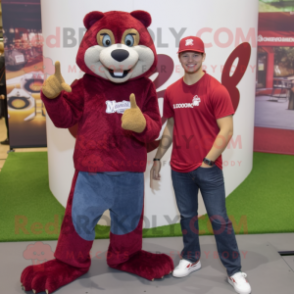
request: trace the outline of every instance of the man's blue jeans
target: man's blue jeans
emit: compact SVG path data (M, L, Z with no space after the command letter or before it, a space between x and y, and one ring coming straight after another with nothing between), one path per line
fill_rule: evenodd
M225 193L223 175L222 170L215 166L208 168L200 167L188 173L180 173L172 170L172 175L173 185L176 197L177 204L181 215L181 225L183 236L184 247L181 253L183 259L195 262L200 259L200 252L198 218L198 190L200 189L207 212L211 222L215 237L219 256L223 264L226 268L229 276L241 270L240 254L238 248L232 224L227 215L225 204Z

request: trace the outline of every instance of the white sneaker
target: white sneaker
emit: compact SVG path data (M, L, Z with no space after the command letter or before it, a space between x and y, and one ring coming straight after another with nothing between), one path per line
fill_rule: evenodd
M251 287L249 283L245 278L247 277L247 274L242 272L238 272L233 275L234 276L228 277L228 281L234 288L237 293L242 294L247 294L251 293Z
M188 261L184 259L181 259L178 265L173 271L172 275L175 277L183 277L188 275L192 272L200 269L201 267L200 259L198 262L193 263Z

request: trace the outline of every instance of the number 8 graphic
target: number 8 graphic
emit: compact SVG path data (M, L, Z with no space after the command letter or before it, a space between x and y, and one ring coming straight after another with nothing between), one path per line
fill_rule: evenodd
M237 86L241 80L245 73L248 66L251 54L251 47L249 43L246 42L241 44L237 47L233 51L228 58L224 66L221 79L222 84L226 87L231 97L232 102L235 112L237 108L240 100L240 94ZM231 67L236 58L239 58L237 66L232 76L230 76Z

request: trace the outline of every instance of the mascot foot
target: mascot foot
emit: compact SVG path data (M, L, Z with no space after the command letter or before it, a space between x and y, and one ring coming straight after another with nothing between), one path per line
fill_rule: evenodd
M29 266L23 270L21 277L21 282L23 290L28 291L33 290L34 293L45 292L48 294L54 292L59 288L73 281L88 271L88 268L84 269L73 267L60 261L56 260L51 260L42 264Z
M164 254L153 254L142 250L136 253L127 261L121 264L117 265L109 265L113 268L135 274L151 281L155 279L160 279L164 276L171 273L174 269L174 265L172 259L168 256Z

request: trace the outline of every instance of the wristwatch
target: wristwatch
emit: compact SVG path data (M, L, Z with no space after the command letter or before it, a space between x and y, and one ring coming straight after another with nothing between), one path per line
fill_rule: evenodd
M153 161L160 161L160 159L158 158L154 158Z
M210 166L213 166L215 162L206 158L204 158L203 161L204 163Z

